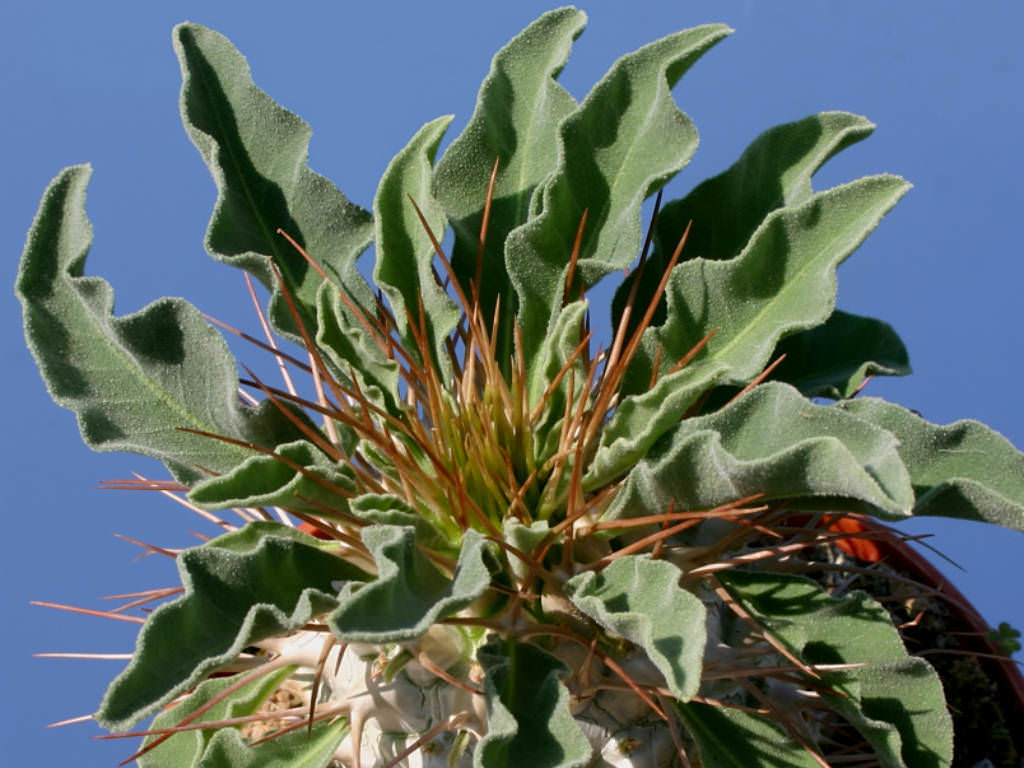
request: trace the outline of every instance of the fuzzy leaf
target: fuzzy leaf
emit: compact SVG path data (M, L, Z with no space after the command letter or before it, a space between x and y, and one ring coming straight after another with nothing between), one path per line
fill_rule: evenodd
M533 644L493 638L478 650L477 657L485 672L485 690L488 730L477 745L474 754L474 768L582 768L590 764L592 750L589 742L571 715L569 691L560 679L570 672L562 662Z
M943 426L931 424L906 408L874 398L859 398L838 405L844 410L892 432L899 441L899 452L910 474L916 498L913 511L915 515L951 517L992 523L1024 532L1024 455L999 433L976 421L962 420Z
M841 112L822 112L796 121L775 126L758 136L727 171L701 183L683 199L666 203L659 216L655 233L655 249L663 254L665 264L687 224L691 221L695 224L686 248L691 254L708 259L723 260L739 254L766 216L778 208L798 205L813 196L811 178L829 159L844 149L868 137L874 131L874 124L862 116Z
M592 490L603 486L619 477L647 455L656 441L679 423L681 416L724 377L727 367L724 363L687 366L679 371L664 376L647 392L625 398L612 414L601 435L600 443L583 479L585 490Z
M728 365L727 383L746 383L760 372L781 337L823 324L833 312L836 292L836 268L854 251L910 186L900 177L881 175L866 178L819 193L798 206L780 209L766 218L738 257L723 262L696 258L676 267L666 289L667 319L664 325L645 334L648 348L656 343L664 347L662 360L671 365L713 328L720 329L694 363L712 360Z
M911 373L907 352L903 342L889 324L873 318L860 316L836 310L823 325L783 338L771 356L773 360L785 356L768 379L791 384L808 397L819 397L839 400L853 397L869 378L876 376L903 376ZM717 388L703 406L708 411L728 401L741 389L737 386Z
M338 287L343 286L364 308L373 306L372 293L356 268L356 257L368 247L373 235L372 214L348 201L329 180L312 171L307 164L310 127L296 115L280 106L254 84L246 60L223 35L195 24L185 23L174 28L173 41L183 74L180 105L184 127L208 166L219 193L206 235L206 248L216 259L247 269L274 291L271 316L280 329L294 330L294 324L268 269L268 258L280 268L287 286L305 313L304 322L312 320L317 290L322 280L299 253L275 231L280 227L298 241Z
M517 518L510 517L503 520L503 535L506 542L528 556L532 553L539 544L550 535L551 531L547 520L535 520L528 526L523 525ZM530 564L519 557L509 556L510 570L517 579L524 580L530 577Z
M186 731L173 735L138 759L139 768L197 768L211 740L217 731L198 729ZM263 701L267 699L294 668L286 667L250 682L208 710L193 722L211 722L250 715L256 712ZM241 673L235 676L212 678L201 683L181 702L161 712L149 727L153 730L172 728L241 677ZM146 738L144 746L155 740L155 736Z
M887 517L909 516L914 501L910 481L897 450L896 439L887 431L833 407L813 405L789 385L767 382L718 412L684 421L652 447L647 456L634 467L607 514L633 516L674 504L677 509L706 509L760 492L765 500L791 499L792 507L866 512Z
M506 265L518 296L525 358L529 361L563 300L563 287L577 229L585 210L589 214L581 248L578 278L588 287L610 272L628 266L640 251L640 208L644 200L683 168L696 148L697 134L691 122L674 104L670 89L699 57L732 30L722 25L706 25L667 36L617 60L576 110L563 121L558 132L558 165L533 202L538 214L510 234L506 244Z
M399 366L395 360L381 355L379 345L370 332L352 314L345 305L335 287L324 283L317 296L317 328L315 342L327 366L333 369L333 374L338 381L348 384L354 375L360 390L369 402L396 416L403 412L399 403Z
M837 693L822 693L824 699L847 719L869 741L886 768L941 768L952 760L952 724L937 673L922 659L909 657L886 609L859 590L839 599L830 598L816 583L804 577L732 571L720 577L725 588L784 644L809 664L864 664L856 669L822 673L823 682Z
M698 748L703 768L816 768L820 765L808 751L765 718L740 710L695 702L683 703L674 702L673 706Z
M366 493L350 500L350 511L359 518L374 524L396 527L411 527L415 529L415 538L418 544L425 546L434 551L457 557L459 543L463 537L462 530L443 514L430 519L421 511L411 506L401 497L389 494ZM455 542L454 551L451 542Z
M828 398L836 400L851 398L874 376L903 376L911 372L906 350L901 339L888 324L876 319L850 314L837 309L823 325L785 337L777 346L770 358L782 361L772 371L767 380L785 382L797 388L808 398ZM717 386L702 402L702 410L707 414L723 406L739 393L741 386Z
M606 429L591 471L591 482L610 479L636 462L663 432L678 420L700 395L714 384L747 383L762 370L781 337L820 325L833 313L836 288L835 271L910 186L897 176L872 176L815 195L799 206L777 210L766 219L737 258L722 262L697 258L676 266L667 286L667 322L661 327L648 329L644 336L647 352L630 370L630 391L643 392L651 378L651 369L643 363L654 359L660 345L664 364L671 367L713 329L718 332L684 370L662 377L651 390L624 399Z
M467 296L476 273L480 233L491 170L497 158L498 166L480 274L480 300L483 318L491 318L499 294L506 317L515 310L513 293L505 265L504 245L508 233L528 220L531 197L557 164L557 126L577 106L573 97L555 81L566 62L573 41L582 33L586 14L573 8L561 8L544 14L497 52L479 92L475 109L464 131L455 139L438 164L435 176L435 191L451 219L455 240L451 263ZM496 359L503 365L512 352L512 325L507 321L500 325Z
M327 620L332 632L343 642L389 643L413 640L423 635L434 623L466 607L490 587L489 556L483 536L470 528L465 534L454 574L450 578L441 572L418 547L414 527L376 525L363 530L363 540L376 560L378 575L376 580L364 585L347 584L339 596L339 606Z
M379 184L374 203L376 225L374 281L388 296L398 327L406 337L406 349L417 349L408 325L418 329L421 323L420 308L422 304L425 340L436 353L442 353L444 339L459 321L459 309L436 280L433 264L434 248L410 201L410 196L420 208L434 236L441 241L447 222L443 209L432 194L432 164L439 143L452 118L445 116L426 124L390 162ZM434 362L442 365L448 361L447 355L440 354Z
M587 377L582 354L577 354L573 362L569 362L581 343L581 333L587 309L587 301L575 301L562 308L549 331L541 342L535 355L535 362L529 368L528 401L531 407L536 407L543 402L543 410L533 429L533 439L535 455L540 465L558 451L562 424L565 418L567 402L575 402L585 385ZM550 384L568 367L557 386L549 390ZM546 510L538 510L539 514L544 515ZM563 500L557 499L554 503L559 504Z
M333 757L349 730L348 720L340 719L332 723L314 725L311 737L303 730L290 733L253 747L248 746L237 731L230 729L223 729L214 736L198 768L329 768L335 764Z
M550 331L541 342L536 353L536 361L532 366L528 390L528 399L531 406L538 405L550 384L566 366L582 340L581 330L585 325L588 302L583 299L569 303L559 311ZM567 374L561 385L550 394L552 398L546 410L560 415L564 412L565 400L568 394ZM582 387L586 372L581 360L581 355L577 355L574 363L570 365L575 374L577 388Z
M856 690L856 697L829 696L829 701L864 737L874 748L884 768L945 768L951 764L953 726L944 698L940 679L933 668L922 658L908 657L889 663L873 664L853 672L837 674L830 682L833 686Z
M180 431L183 426L270 446L295 438L295 431L269 401L255 410L238 405L236 366L224 340L191 305L180 299L160 299L134 314L117 317L112 314L114 299L110 285L102 279L82 275L93 232L85 214L85 192L91 172L89 166L76 166L64 170L48 186L28 236L16 283L16 292L23 305L25 335L52 397L60 405L75 412L84 442L96 451L125 450L161 459L183 482L191 483L206 475L195 467L224 473L253 454L249 449Z
M365 580L367 575L342 559L321 549L314 538L288 527L273 523L253 523L178 555L177 564L186 593L154 610L138 636L135 654L126 668L111 684L95 717L108 730L123 730L200 681L219 666L235 658L247 645L264 638L293 631L313 618L337 607L335 581Z
M189 498L193 503L208 509L222 509L238 507L281 506L323 514L324 507L344 510L347 506L346 500L354 491L355 485L352 472L347 466L340 466L330 460L319 450L309 442L303 440L279 446L276 452L281 459L272 456L260 455L249 458L230 472L201 482L190 491ZM282 459L303 468L316 477L318 481L286 464Z
M706 635L704 604L696 597L678 585L682 573L671 563L639 556L626 556L617 559L599 573L584 570L565 584L566 595L577 608L611 633L627 639L644 650L652 663L662 673L673 696L680 701L689 701L697 692L700 684Z
M903 376L911 373L907 352L903 342L889 324L873 318L855 315L836 310L823 325L790 336L782 340L776 348L773 359L785 353L786 357L772 373L772 379L790 383L808 397L824 397L843 399L851 397L869 376Z
M657 284L682 234L692 221L692 227L682 258L728 259L738 255L766 216L778 208L797 205L812 196L811 178L828 159L850 145L867 137L875 126L863 117L841 112L826 112L770 128L751 143L733 166L721 174L701 183L683 199L672 201L663 206L655 226L653 252L643 271L636 271L619 287L613 302L613 317L616 324L634 282L638 280L637 305L645 308L653 298ZM664 322L665 313L662 305L653 322L657 326Z

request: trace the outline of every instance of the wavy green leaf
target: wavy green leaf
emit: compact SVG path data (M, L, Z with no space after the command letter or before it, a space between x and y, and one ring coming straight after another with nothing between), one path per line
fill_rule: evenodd
M388 297L399 329L406 338L406 349L418 349L408 326L425 326L425 340L438 355L434 363L444 366L449 359L443 351L443 340L458 322L460 310L437 281L447 275L435 272L433 245L410 200L410 196L421 210L432 233L440 241L443 237L447 222L444 211L432 193L432 165L437 148L452 117L444 116L424 125L403 149L390 162L380 181L374 201L376 260L374 270L374 281Z
M586 383L587 377L583 354L577 354L573 362L569 363L580 344L588 306L587 302L582 300L569 303L559 312L550 329L540 343L535 354L535 362L530 366L527 396L530 407L538 407L546 396L541 414L534 426L532 435L535 455L540 465L558 451L562 423L565 417L567 401L575 402ZM570 370L563 375L557 386L548 389L567 366Z
M834 155L869 136L876 126L860 115L834 111L814 114L800 120L775 126L759 135L728 170L701 183L683 199L667 203L660 213L655 232L655 251L664 254L665 264L687 224L692 221L694 226L686 247L691 253L703 258L718 260L727 259L739 254L766 216L777 208L800 205L813 195L811 178Z
M653 297L657 285L682 234L692 221L692 227L681 259L699 257L715 260L729 259L739 254L766 216L777 208L799 205L812 195L811 178L827 160L842 150L870 135L875 126L863 117L841 112L825 112L773 127L756 138L728 170L701 183L683 199L671 201L663 206L655 226L653 251L643 271L636 271L619 287L613 302L613 317L616 325L632 285L638 280L637 306L646 307ZM662 305L654 320L656 326L664 322L665 311Z
M317 296L315 343L325 363L339 382L350 385L353 376L359 388L368 401L395 416L402 415L399 392L399 365L395 360L381 355L379 345L371 334L351 313L333 285L323 284ZM350 429L338 424L339 431L344 434Z
M355 492L354 475L349 467L336 464L309 442L302 440L279 446L275 452L282 458L264 455L252 456L230 472L203 481L191 489L189 499L194 503L207 509L222 509L234 507L280 506L323 514L324 508L346 510L348 498ZM294 468L286 462L304 468L306 474Z
M323 550L313 537L276 523L253 523L178 555L177 564L186 593L154 610L138 635L135 654L126 668L111 684L95 717L108 730L123 730L160 707L207 676L219 666L234 659L247 646L262 639L294 631L314 617L332 611L337 605L335 582L364 581L368 576L342 559Z
M706 612L703 604L696 596L678 586L681 572L671 563L642 556L625 556L617 559L599 573L584 570L565 584L566 595L577 608L611 633L626 639L643 649L652 663L662 674L673 697L680 701L689 701L697 692L700 685L706 636Z
M706 509L758 493L765 500L791 499L792 508L803 508L857 511L893 518L909 515L914 501L909 477L898 452L896 439L887 431L833 407L814 405L790 386L780 383L765 383L716 413L685 420L663 437L631 471L607 514L631 517L674 504L677 509Z
M859 245L910 187L907 182L897 176L881 175L866 178L816 194L798 206L780 209L766 218L738 257L723 262L698 258L681 264L673 271L666 290L667 318L665 324L644 334L646 347L663 346L662 360L671 365L713 329L720 329L694 363L712 360L728 365L727 382L742 384L759 374L781 337L823 324L833 312L836 292L836 269Z
M695 702L683 703L673 702L673 706L698 748L702 767L707 768L817 768L821 765L808 751L769 720L745 711Z
M908 409L874 398L859 398L837 405L844 410L892 432L899 441L899 452L910 474L916 498L913 511L915 515L951 517L992 523L1024 532L1024 455L996 431L976 421L962 420L943 426L931 424Z
M209 744L216 734L216 730L195 729L176 733L137 759L139 768L198 768ZM259 707L293 671L294 667L286 667L267 674L248 683L198 717L194 723L213 722L231 718L242 717L255 713ZM173 727L232 684L236 683L244 673L232 676L215 678L202 682L184 700L159 714L153 721L150 728L156 730ZM148 745L158 737L153 736L146 739L143 745Z
M254 410L238 405L236 365L224 340L191 305L180 299L161 299L132 314L119 317L113 315L114 294L107 281L82 274L93 233L85 212L85 194L91 170L88 166L74 166L64 170L49 184L27 238L16 282L16 293L23 305L25 335L51 396L58 404L75 412L84 442L97 451L126 450L160 459L182 482L191 483L206 475L199 467L218 472L228 471L253 454L249 449L182 431L181 427L195 429L270 446L296 438L296 431L269 401Z
M485 692L488 729L486 735L478 742L474 754L474 768L583 768L591 763L592 747L571 714L569 691L560 680L570 672L561 661L533 644L493 638L478 650L477 657L485 672Z
M902 341L889 324L873 318L854 315L837 309L823 325L787 337L779 343L773 355L776 359L785 353L785 358L772 374L771 379L790 383L808 397L825 397L840 399L851 397L869 376L903 376L911 373L907 351Z
M523 525L517 518L510 517L503 520L503 535L506 542L520 551L528 555L543 541L551 535L551 529L547 520L535 520L528 526ZM511 573L519 580L525 580L530 578L530 563L516 556L510 556L508 560Z
M289 289L305 313L304 322L311 321L321 279L296 250L275 231L280 227L298 241L338 288L343 287L364 307L373 307L373 294L356 268L356 259L370 244L373 234L372 214L349 201L328 179L312 171L307 164L310 128L302 119L280 106L254 84L247 61L223 35L193 23L185 23L174 28L173 43L184 76L179 104L185 129L211 171L219 195L206 233L206 248L215 259L247 269L273 290L271 317L279 328L294 331L294 324L269 271L268 258L278 266Z
M601 434L599 445L583 479L584 489L589 490L599 488L621 476L648 454L658 439L674 428L691 407L723 378L727 368L725 363L706 363L699 366L688 366L677 372L665 375L645 393L626 397L614 411Z
M856 691L856 697L828 696L831 705L874 747L884 768L945 768L951 764L953 749L952 744L953 726L937 672L922 658L909 657L889 663L873 664L851 673L837 674L831 682L837 689L840 685Z
M436 552L441 552L457 558L459 544L463 536L462 529L444 514L430 518L397 495L368 493L354 498L350 501L350 511L359 518L370 523L396 527L412 527L415 531L415 538L418 543Z
M315 725L310 736L304 730L290 733L253 747L248 746L236 731L229 729L220 730L212 740L198 768L329 768L334 765L333 758L336 751L348 733L349 725L346 719L340 719L332 723Z
M886 768L942 768L952 760L952 725L938 675L923 659L909 657L886 609L859 590L839 599L832 598L813 581L797 576L732 571L720 577L725 588L779 640L808 664L864 664L856 669L821 673L824 683L836 693L822 692L823 698L842 715L867 739Z
M902 341L889 324L879 320L836 310L823 325L791 335L781 340L771 355L772 359L784 358L771 373L769 380L789 383L808 397L843 399L853 397L869 378L876 376L903 376L911 373L907 351ZM718 388L703 405L706 412L729 400L741 389L737 386Z
M587 16L574 8L562 8L545 13L498 51L479 91L475 109L464 131L454 140L437 165L435 176L435 193L449 215L455 236L451 263L467 296L477 270L480 231L493 162L498 164L480 274L479 294L483 317L492 318L499 294L506 319L512 317L514 296L505 264L504 245L508 232L527 221L532 196L557 163L557 126L577 106L573 97L555 81L566 63L572 43L582 32ZM512 325L506 320L500 327L495 357L503 366L512 352Z
M332 632L343 642L389 643L413 640L423 635L434 623L468 606L490 587L491 571L486 542L482 535L471 529L465 532L455 571L450 577L441 571L418 546L414 527L376 525L363 530L363 540L375 559L378 575L376 580L364 585L346 584L338 598L338 607L327 620Z
M688 161L697 145L696 129L672 100L671 88L699 57L732 30L722 25L706 25L667 36L617 60L579 107L562 122L558 134L558 166L532 202L531 220L511 232L506 243L506 263L520 303L520 317L525 357L529 361L563 299L563 286L577 229L585 210L588 216L581 247L578 277L588 287L610 272L630 265L640 249L640 208L644 200L674 176Z
M836 290L835 269L848 257L910 186L897 176L871 176L818 194L796 207L778 209L767 217L738 257L723 262L696 258L675 267L667 286L667 321L660 327L648 329L643 338L646 351L630 369L626 391L642 393L624 398L605 430L591 473L591 482L606 481L629 468L705 391L715 384L744 384L761 372L781 338L822 324L833 313ZM718 331L692 362L680 372L662 377L652 388L644 392L651 377L650 365L661 346L663 366L671 367L711 331Z

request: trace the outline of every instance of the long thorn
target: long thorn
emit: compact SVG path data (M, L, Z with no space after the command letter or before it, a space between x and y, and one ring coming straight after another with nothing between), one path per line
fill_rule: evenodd
M582 242L583 235L588 217L589 209L584 209L579 222L572 249L563 287L563 306L570 300L570 291L574 280Z
M255 291L254 285L249 273L245 271L244 276L248 291L258 318L261 327L267 340L268 345L273 348L279 369L286 388L293 396L296 391L288 369L284 364L284 360L278 354L279 350Z
M129 616L107 611L101 611L54 603L42 601L30 601L31 605L56 609L76 613L140 624L144 623L146 619L139 617Z
M483 260L487 233L490 217L500 158L496 157L492 168L485 200L479 235L474 281L471 290L473 294L474 303L479 303L479 293L482 280Z

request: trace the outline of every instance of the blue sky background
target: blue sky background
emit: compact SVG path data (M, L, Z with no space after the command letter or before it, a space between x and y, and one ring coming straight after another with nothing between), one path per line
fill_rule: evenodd
M1019 3L865 2L634 2L583 5L592 18L561 79L580 99L616 57L667 33L709 21L725 21L737 30L693 67L674 92L700 131L702 143L692 163L669 188L672 198L731 164L750 140L772 125L833 108L864 114L879 125L874 136L832 160L815 181L819 189L882 170L904 175L916 186L839 273L839 307L889 320L906 341L916 373L907 379L873 382L867 391L917 409L934 422L977 417L1024 446L1020 241L1024 56L1019 44L1024 8ZM314 126L310 165L367 208L385 164L425 121L454 112L453 138L468 118L493 51L550 5L539 3L432 2L420 4L207 2L5 3L0 11L0 151L4 181L0 188L2 282L11 287L25 234L45 185L64 166L89 160L95 168L87 209L97 235L86 271L109 278L117 293L117 313L131 312L161 295L186 296L201 309L241 327L256 328L240 272L213 262L202 250L203 235L214 198L213 183L177 118L179 71L170 44L171 25L187 18L222 31L248 56L257 84ZM132 743L94 743L91 724L46 731L44 723L91 712L121 662L32 659L41 651L128 652L136 626L30 607L31 598L98 607L102 595L177 584L172 562L154 557L134 562L140 550L111 536L115 532L173 548L195 543L188 530L206 530L197 517L158 496L100 491L96 482L136 471L163 478L160 467L138 456L92 453L81 444L72 415L51 404L23 340L19 307L9 290L0 306L6 397L2 415L7 531L0 567L4 616L0 751L8 765L111 766L133 751ZM1024 627L1024 535L941 520L915 521L911 530L935 532L933 543L966 569L966 574L941 565L989 620Z

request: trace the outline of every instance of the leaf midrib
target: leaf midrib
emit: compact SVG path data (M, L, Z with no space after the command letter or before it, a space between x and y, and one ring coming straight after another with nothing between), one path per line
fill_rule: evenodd
M209 137L221 151L217 153L226 155L234 170L249 207L259 225L262 235L270 253L257 255L269 255L275 263L279 263L285 268L285 260L280 257L280 252L270 231L270 227L257 205L248 179L242 170L242 165L233 142L222 143L214 136L207 134L198 127L190 114L189 121L193 129ZM201 72L196 72L195 68L190 68L189 75L193 81L198 81L202 87L205 103L214 105L213 116L222 135L228 135L222 107L215 99L211 98L213 92L208 78ZM255 91L257 98L265 95L253 82L241 84L249 96ZM194 49L207 65L214 69L206 59L205 53L192 34ZM215 210L219 213L224 201L224 189L218 183L218 198ZM251 81L251 71L243 61L244 63ZM273 104L274 109L280 109L279 105ZM224 186L228 185L228 180L224 178Z
M708 362L715 360L726 362L729 352L748 337L772 309L779 306L781 296L790 294L796 284L801 284L808 273L813 271L820 259L812 258L789 279L770 301L764 303L764 305L738 333L734 335L707 358ZM856 181L826 191L813 196L797 207L784 207L772 212L755 231L750 239L751 243L777 219L811 205L816 201L825 201L827 198L837 196L838 192L849 190L861 183ZM724 274L729 268L743 269L732 260L717 262L700 256L692 262L712 270L721 270ZM826 267L834 270L852 251L852 248L841 255L834 255L826 262ZM830 252L833 245L845 238L838 235L830 239L828 249L822 249L822 252ZM728 368L735 372L736 366L727 361ZM737 259L742 259L746 252L746 247ZM872 177L878 180L895 177ZM888 195L886 201L890 200L894 195ZM834 275L831 281L835 284Z
M108 318L94 311L89 302L84 299L76 289L75 284L78 280L101 280L112 294L112 289L108 283L100 278L84 276L75 277L62 270L69 289L99 335L104 341L108 349L128 363L125 367L134 379L138 381L173 413L181 416L183 424L173 427L163 427L172 431L185 424L212 433L219 434L219 427L200 418L181 402L174 398L151 377L147 375L135 356L116 339L116 325L151 309L162 301L174 301L170 299L162 299L148 305L137 313L118 318L112 315ZM156 453L174 460L182 460L174 452L154 446L146 453ZM241 456L247 456L251 453L238 446L224 442L224 447ZM136 402L141 401L140 397L131 399Z

